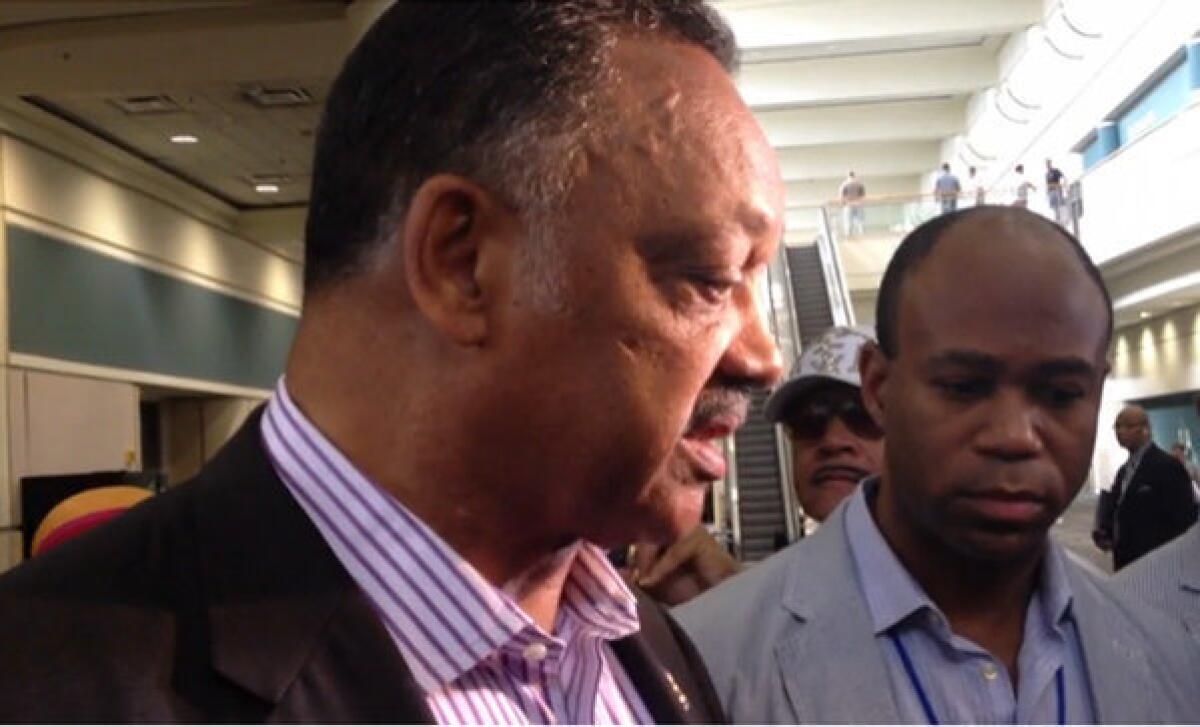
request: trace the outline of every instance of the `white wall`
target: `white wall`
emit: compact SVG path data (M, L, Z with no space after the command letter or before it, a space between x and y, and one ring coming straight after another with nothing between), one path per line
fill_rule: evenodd
M1036 174L1035 183L1040 182L1044 158L1053 158L1073 180L1081 170L1079 159L1068 151L1200 29L1200 3L1193 0L1149 0L1134 2L1118 0L1091 0L1103 9L1095 14L1103 20L1103 36L1087 46L1084 60L1059 64L1044 70L1042 80L1047 87L1041 109L1031 114L1028 124L1007 126L1003 146L992 163L978 164L989 186L1005 189L1012 187L1011 170L1016 163L1025 163L1027 173ZM1026 40L1015 36L1000 53L1002 76Z
M1200 174L1200 102L1193 105L1096 165L1084 179L1083 194L1084 214L1080 221L1080 235L1095 262L1100 264L1200 223L1200 199L1196 187Z
M139 468L141 460L138 388L130 384L10 368L8 375L10 397L11 469L14 478L30 475L49 475L90 471Z

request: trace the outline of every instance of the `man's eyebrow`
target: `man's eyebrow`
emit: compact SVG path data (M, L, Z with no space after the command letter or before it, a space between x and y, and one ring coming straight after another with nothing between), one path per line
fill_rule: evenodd
M735 217L737 221L748 234L753 235L763 234L770 230L775 220L768 210L755 205L743 204L739 208Z
M994 374L1000 373L1006 368L1004 363L997 357L971 350L948 350L931 357L927 363L927 368L964 368L979 372ZM1062 357L1039 362L1032 368L1033 376L1045 377L1069 375L1095 375L1097 368L1094 364L1080 357Z
M680 222L680 223L638 236L636 242L638 249L648 262L676 259L689 252L695 252L713 244L723 234L717 226Z
M953 368L966 368L988 373L999 373L1005 368L1003 363L996 357L975 351L965 350L952 350L943 351L927 360L926 367L932 369Z

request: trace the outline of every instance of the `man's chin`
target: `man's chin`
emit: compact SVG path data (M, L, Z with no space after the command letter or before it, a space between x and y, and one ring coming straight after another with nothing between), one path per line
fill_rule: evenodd
M1024 530L1004 532L981 530L976 530L956 537L955 549L972 560L996 566L1003 566L1020 564L1042 557L1049 536L1042 530Z
M640 526L639 541L666 544L674 542L693 530L701 522L705 501L709 494L709 487L707 483L675 484L671 492L650 502L639 518Z

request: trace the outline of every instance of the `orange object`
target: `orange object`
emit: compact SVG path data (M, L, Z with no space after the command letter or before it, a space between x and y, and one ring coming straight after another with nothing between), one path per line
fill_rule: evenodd
M32 542L31 555L36 556L115 518L151 495L150 491L140 487L125 485L92 488L76 494L61 501L47 514L38 527Z

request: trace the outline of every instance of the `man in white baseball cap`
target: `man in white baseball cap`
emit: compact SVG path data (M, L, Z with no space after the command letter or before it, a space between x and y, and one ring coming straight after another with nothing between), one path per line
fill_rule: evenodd
M863 345L876 339L869 328L832 327L806 345L789 378L767 400L763 414L771 421L785 425L792 443L792 481L803 514L821 523L863 478L878 474L882 458L883 434L862 405L857 359ZM740 566L702 526L670 545L639 544L630 573L641 587L663 603L682 604L739 571Z
M848 496L862 479L878 473L883 451L883 433L863 406L858 365L859 352L864 344L875 340L871 329L838 326L828 329L804 349L789 378L767 400L764 412L769 420L784 425L792 442L792 480L799 504L805 515L819 522L824 520L842 500Z

